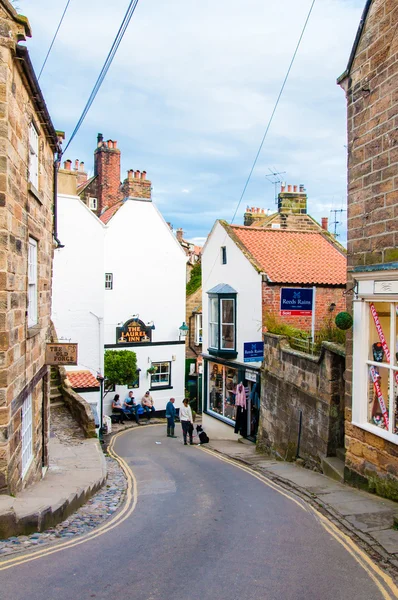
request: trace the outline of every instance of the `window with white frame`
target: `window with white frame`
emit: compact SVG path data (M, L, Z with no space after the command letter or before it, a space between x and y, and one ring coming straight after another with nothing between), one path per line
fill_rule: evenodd
M105 273L105 289L108 290L112 290L113 288L113 273Z
M22 432L22 478L26 475L33 458L32 415L32 397L30 393L23 403L22 408L22 420L21 424Z
M34 238L29 238L28 251L28 328L37 325L38 321L38 279L37 256L37 242Z
M198 312L195 316L195 345L199 345L202 344L202 314Z
M92 210L97 210L97 198L91 197L89 199L89 208Z
M383 300L376 298L364 298L359 302L354 302L354 324L353 389L353 423L367 430L398 444L398 302Z
M217 349L219 346L219 327L218 296L213 296L209 298L209 344L211 348Z
M209 352L212 354L236 354L236 293L232 294L224 294L213 294L209 295Z
M29 165L28 163L29 171L29 181L38 191L39 187L39 135L35 126L33 122L31 122L29 128Z
M171 386L171 362L152 362L152 367L156 370L150 375L151 383L150 387L153 388L167 386Z

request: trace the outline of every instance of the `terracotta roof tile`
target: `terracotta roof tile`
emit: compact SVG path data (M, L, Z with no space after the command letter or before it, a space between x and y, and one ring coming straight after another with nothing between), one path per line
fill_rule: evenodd
M91 372L87 370L81 371L68 371L67 376L72 388L80 389L87 388L98 388L99 390L100 384L96 378Z
M346 273L347 265L346 256L334 246L323 233L314 231L303 232L289 230L267 229L255 227L231 226L232 231L247 250L257 264L267 275L271 282L301 284L345 285L346 281Z
M105 211L99 218L105 224L107 224L110 220L116 213L123 204L123 201L120 201L106 210Z

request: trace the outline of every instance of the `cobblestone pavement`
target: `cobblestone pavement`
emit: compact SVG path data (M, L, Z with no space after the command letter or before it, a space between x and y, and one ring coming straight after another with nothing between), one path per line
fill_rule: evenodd
M23 535L9 538L5 540L0 540L0 555L8 555L23 551L34 547L47 545L62 540L70 539L87 533L102 524L115 513L123 501L127 486L127 482L123 471L117 461L109 457L106 457L108 476L106 485L83 506L64 521L52 528L40 533L34 533L28 536Z

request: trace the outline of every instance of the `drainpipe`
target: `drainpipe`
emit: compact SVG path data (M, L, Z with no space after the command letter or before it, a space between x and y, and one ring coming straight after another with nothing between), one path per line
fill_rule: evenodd
M53 202L53 235L54 239L57 244L58 249L65 247L58 238L57 219L57 208L58 172L61 161L62 155L62 150L58 147L58 151L54 160L53 189L53 195L54 193Z

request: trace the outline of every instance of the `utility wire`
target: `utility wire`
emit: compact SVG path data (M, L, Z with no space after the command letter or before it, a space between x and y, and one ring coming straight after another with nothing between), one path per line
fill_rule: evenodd
M66 13L71 0L67 0L67 3L55 33L44 61L38 76L38 80L40 80L41 75L44 69L50 54L53 46Z
M130 22L139 0L131 0L123 20L106 59L84 109L73 131L68 143L63 152L65 152L76 135L94 101L95 98L103 82L110 67Z
M310 17L316 0L313 0L310 7L299 38L287 71L281 87L272 112L258 150L243 189L242 193L233 215L231 222L231 225L235 219L253 173L263 146L277 109L291 70L301 43L303 37ZM203 288L209 279L214 269L216 262L219 260L218 253L214 262L206 281L203 284ZM224 243L228 234L225 232Z
M271 125L282 95L289 76L298 51L304 34L311 14L316 0L313 0L303 27L297 44L279 93L261 142L250 171L238 203L231 221L231 225L233 223L246 191L265 141L267 135Z

